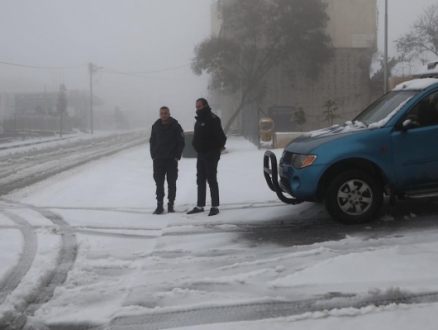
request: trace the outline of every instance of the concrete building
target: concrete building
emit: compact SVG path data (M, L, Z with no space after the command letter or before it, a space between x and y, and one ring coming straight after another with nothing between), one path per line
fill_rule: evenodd
M15 97L13 94L2 92L4 93L0 93L0 122L1 124L2 120L8 118L14 112L15 106Z
M301 105L306 113L307 123L299 129L306 130L318 129L329 125L324 120L326 116L323 112L323 104L329 100L336 101L338 109L335 113L341 117L336 119L334 123L341 123L351 119L368 105L376 97L371 94L369 79L369 66L372 54L377 51L377 7L376 0L322 0L328 4L327 13L330 18L327 28L327 33L331 36L334 49L334 57L330 63L324 67L317 82L303 75L297 76L292 81L285 73L285 68L281 66L274 69L267 77L267 95L259 106L267 114L269 109L275 106L282 107L283 112L286 106L292 109ZM236 107L236 96L214 93L211 97L216 108L220 110L224 123L228 120ZM212 20L212 33L219 34L221 29L219 20ZM218 4L212 5L213 16L217 16ZM218 0L220 4L236 0ZM290 130L297 129L291 122Z
M52 116L55 114L58 95L56 92L16 92L14 93L0 93L0 123L3 130L14 130L18 129L39 130L57 130L56 117ZM90 96L89 91L83 90L67 90L67 113L66 117L71 119L72 127L77 128L86 128L90 127ZM104 104L103 100L93 95L93 104L98 113L100 108ZM101 115L96 113L94 117L99 123L104 121L99 119Z

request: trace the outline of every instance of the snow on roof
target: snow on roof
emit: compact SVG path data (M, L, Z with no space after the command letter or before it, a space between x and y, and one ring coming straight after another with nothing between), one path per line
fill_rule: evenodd
M438 78L425 78L423 79L416 79L409 81L407 81L396 86L393 90L393 91L412 90L423 90L433 85L434 84L438 84Z
M429 77L438 77L438 61L436 61L423 66L418 70L419 71L412 76L416 77L424 77L422 78Z

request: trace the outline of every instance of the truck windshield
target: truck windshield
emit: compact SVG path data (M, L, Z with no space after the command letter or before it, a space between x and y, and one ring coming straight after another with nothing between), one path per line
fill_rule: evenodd
M391 118L394 111L399 110L401 106L418 93L420 91L414 91L401 91L391 92L387 94L375 102L363 111L359 116L354 119L354 121L362 122L368 125L379 123L383 123L387 118Z

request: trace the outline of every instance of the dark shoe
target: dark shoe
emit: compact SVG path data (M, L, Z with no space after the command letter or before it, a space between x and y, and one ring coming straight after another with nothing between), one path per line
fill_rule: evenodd
M172 203L168 203L168 213L175 213L174 206L174 204Z
M164 211L163 205L162 204L158 204L156 209L153 214L158 215L163 213Z
M219 214L219 209L214 207L212 208L211 208L209 213L208 216L214 216L218 214Z
M196 207L191 210L192 211L187 212L187 214L195 214L204 212L204 208L200 208Z

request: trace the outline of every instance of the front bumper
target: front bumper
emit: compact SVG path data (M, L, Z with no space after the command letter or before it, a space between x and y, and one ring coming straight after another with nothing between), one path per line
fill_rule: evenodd
M279 180L277 159L274 153L270 151L266 151L264 155L264 176L269 188L276 193L280 200L285 203L295 205L302 203L304 201L294 198L289 184L286 178L281 175ZM287 197L283 194L286 193L293 197L291 198Z

